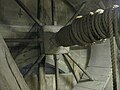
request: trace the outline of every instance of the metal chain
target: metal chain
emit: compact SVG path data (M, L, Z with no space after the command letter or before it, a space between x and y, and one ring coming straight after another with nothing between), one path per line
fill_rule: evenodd
M110 42L111 56L112 70L113 86L113 90L117 90L117 84L116 71L116 63L115 59L116 61L115 56L115 47L113 46L115 46L114 42L113 31L113 23L112 10L110 10L109 13L109 18L108 16L109 20L108 18L109 22L109 30L110 38Z

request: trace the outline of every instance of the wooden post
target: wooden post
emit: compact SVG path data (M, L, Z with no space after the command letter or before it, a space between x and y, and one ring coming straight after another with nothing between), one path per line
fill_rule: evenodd
M39 82L38 80L39 84L38 90L46 90L46 86L45 75L45 59L43 59L41 63L39 65Z
M56 86L56 90L59 90L59 70L58 63L58 59L57 55L54 55L55 65L55 76Z
M45 56L42 61L38 66L39 71L38 74L38 81L39 87L38 85L38 90L46 90L46 86L45 75ZM41 43L38 42L38 45L40 50L38 50L38 52L41 56L41 54L45 54L44 43L44 32L42 27L38 27L40 28L37 28L37 32L40 33L38 35L38 39L41 38L42 38L43 42ZM44 0L37 0L37 19L40 20L40 18L43 22L44 21L43 18L44 14L43 16L44 8L43 9L44 4Z

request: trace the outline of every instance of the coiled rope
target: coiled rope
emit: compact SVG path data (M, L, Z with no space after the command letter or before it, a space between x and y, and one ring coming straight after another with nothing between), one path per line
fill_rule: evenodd
M120 38L118 38L119 34L118 31L119 29L118 25L118 21L119 17L117 16L119 12L118 13L118 8L110 8L105 10L104 11L103 13L99 13L99 12L92 15L90 14L86 15L81 18L78 18L73 21L70 25L64 27L60 30L56 34L55 38L58 45L63 46L68 46L77 45L84 46L88 46L94 43L98 43L104 40L105 39L110 37L109 34L109 21L108 14L109 16L109 12L111 9L113 10L111 11L116 13L111 13L111 15L117 17L113 19L112 18L112 22L114 25L114 35L115 35L118 47L120 47Z
M113 90L117 90L117 85L116 68L116 61L115 52L114 35L118 47L120 50L120 45L119 24L119 14L120 8L118 7L116 8L110 8L103 11L105 12L101 13L97 13L93 14L94 15L89 14L80 18L75 19L70 25L64 27L58 32L56 34L55 38L58 45L63 46L79 45L82 46L88 46L94 43L98 43L102 41L107 38L110 38L111 57L112 67L113 84Z

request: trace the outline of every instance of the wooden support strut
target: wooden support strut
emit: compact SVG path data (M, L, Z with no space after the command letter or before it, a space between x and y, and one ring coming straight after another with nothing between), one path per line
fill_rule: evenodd
M64 54L62 54L64 59L66 63L66 64L71 71L74 76L77 83L79 82L77 79L77 78L73 69L69 62Z
M78 66L89 79L89 80L93 81L93 79L86 70L83 69L82 66L75 62L73 58L68 54L64 54L66 55Z
M24 78L26 78L32 73L35 66L42 61L45 56L46 55L42 55L39 57L38 58L35 62L29 69L26 73L25 72Z
M77 17L84 7L86 3L87 2L83 2L79 8L72 17L65 25L66 27L68 25Z
M61 0L68 5L73 11L76 11L75 7L71 4L69 0Z
M44 25L35 17L35 16L31 14L28 8L23 4L21 0L15 0L15 1L27 14L40 26Z

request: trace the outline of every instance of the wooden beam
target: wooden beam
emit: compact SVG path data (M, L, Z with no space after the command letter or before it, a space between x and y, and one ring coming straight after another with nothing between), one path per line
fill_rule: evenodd
M29 15L33 21L39 25L40 27L43 26L43 23L40 22L29 10L23 3L21 0L15 0L16 3Z
M39 41L40 42L42 42L42 39L33 39L21 38L8 38L3 40L5 40L5 42L14 43L16 42L27 43L28 46L28 43L32 42L35 43Z
M80 6L79 8L72 17L65 25L65 26L71 24L69 23L73 23L72 22L80 13L84 7L86 3L87 2L83 2Z
M54 55L55 65L55 78L56 86L56 90L59 90L59 73L58 60L58 56L56 55Z
M75 8L69 0L61 0L68 5L73 11L77 11L76 10Z
M38 79L39 77L38 81L39 87L38 85L38 90L46 90L46 86L45 75L45 57L44 59L39 65L39 70Z

